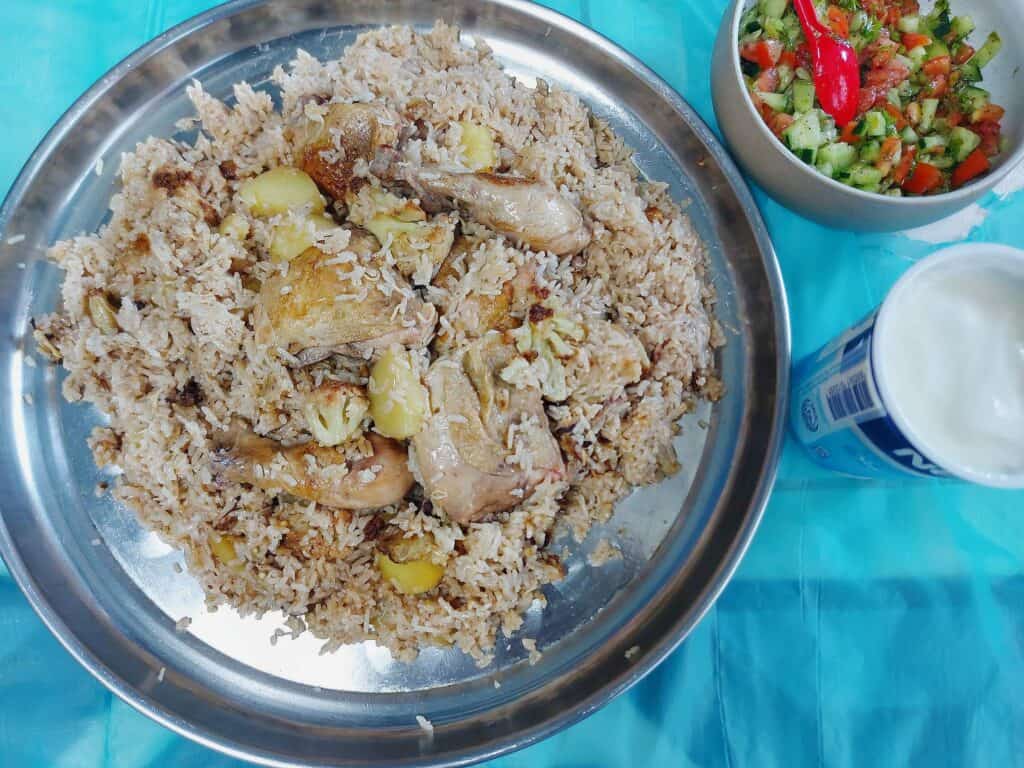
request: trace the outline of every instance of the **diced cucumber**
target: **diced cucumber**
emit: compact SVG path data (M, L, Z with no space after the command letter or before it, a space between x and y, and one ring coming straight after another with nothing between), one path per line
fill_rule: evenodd
M921 102L922 106L922 114L918 129L923 133L927 133L932 128L936 115L939 104L939 99L925 99Z
M952 32L956 38L961 39L968 37L974 31L976 27L975 23L972 17L968 15L956 16L952 21Z
M994 31L988 37L986 41L971 60L980 70L989 64L999 52L1002 46L1002 41L998 33Z
M981 139L979 135L963 127L957 126L951 131L949 142L949 152L957 163L963 162L981 143Z
M850 174L849 179L852 184L860 188L871 187L875 187L880 184L884 176L883 172L879 169L869 166L858 166L853 169Z
M812 76L810 72L806 68L802 67L798 67L796 71L796 76L798 80L812 81Z
M793 68L786 65L778 65L777 69L779 80L779 85L777 90L780 92L786 91L793 82L795 75Z
M781 19L787 8L790 0L760 0L759 4L762 14L769 19Z
M964 64L960 66L960 81L966 83L977 83L983 81L983 76L981 70L972 59Z
M886 196L898 197L902 197L904 192L898 187L893 187L885 192Z
M887 125L885 113L877 110L873 110L866 113L865 117L866 129L867 135L877 137L884 136L887 130Z
M902 109L902 102L899 90L896 88L890 88L887 93L887 101L898 109Z
M797 113L804 113L809 112L814 108L815 92L815 87L812 82L803 80L798 80L793 83L793 98L794 108Z
M815 167L819 173L834 179L836 173L834 167L829 163L821 161L820 154Z
M926 61L945 56L950 56L950 51L947 45L940 40L935 40L926 48Z
M924 46L920 45L908 51L908 59L911 63L911 72L917 72L922 67L927 58L927 53L928 49Z
M777 112L788 112L789 106L789 101L785 94L779 93L771 93L758 91L757 94L760 99L773 110Z
M941 170L946 170L955 166L956 162L953 157L947 154L928 157L930 158L926 161L930 164Z
M899 30L904 33L919 33L921 21L919 16L902 16L899 20L897 24Z
M786 29L780 18L766 18L764 21L764 32L766 37L771 39L778 40L784 37L786 33Z
M906 79L897 88L897 92L898 92L902 101L905 102L910 100L914 96L916 88L910 79Z
M928 25L934 38L942 38L950 33L952 26L949 4L948 0L937 0L931 14L927 18Z
M866 164L872 164L878 161L881 156L881 144L877 141L871 141L864 144L861 149L859 155L859 159Z
M960 93L960 101L963 113L972 113L977 110L986 106L990 103L990 93L984 89L973 86L969 86L962 89Z
M805 163L809 165L814 165L817 159L818 151L817 149L811 149L806 148L802 149L794 150L797 156Z
M789 146L795 150L817 150L824 142L821 127L820 119L816 111L811 111L800 116L786 131L784 135Z
M858 154L856 148L852 145L840 142L826 145L819 152L818 164L825 163L830 164L835 171L839 172L847 170L856 162Z
M921 141L920 147L925 153L929 153L933 150L937 148L945 149L949 142L948 138L943 135L932 135L924 137Z
M852 14L850 22L850 28L853 33L859 32L867 27L869 22L869 18L866 12L861 9L859 9Z
M920 138L914 128L908 125L901 133L901 139L904 144L917 144Z

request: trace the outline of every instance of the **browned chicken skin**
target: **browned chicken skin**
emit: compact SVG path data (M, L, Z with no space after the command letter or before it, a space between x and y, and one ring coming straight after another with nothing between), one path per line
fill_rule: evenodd
M559 447L551 434L539 391L512 388L497 376L514 354L498 333L492 333L471 346L460 359L442 359L432 365L426 379L431 401L431 414L422 431L412 439L412 447L425 489L435 506L459 523L474 522L518 505L540 483L549 478L560 478L565 470ZM517 432L525 452L531 456L532 468L527 470L515 464L507 440L510 428Z
M472 219L500 233L523 242L534 250L566 255L578 253L590 243L591 233L579 210L548 183L513 176L488 173L453 173L430 167L404 170L405 179L419 196L426 207L436 209L445 208L445 201L450 201Z
M400 443L371 432L366 435L374 453L346 467L346 455L342 449L324 447L314 442L288 447L245 430L234 430L222 438L211 459L214 476L230 481L248 483L264 490L286 492L298 498L336 508L356 511L379 508L400 502L413 486L414 479L409 469L406 448ZM288 465L286 471L294 483L272 474L272 468L279 457ZM307 455L313 457L315 465L306 459Z
M300 147L297 154L297 165L313 178L322 191L337 200L343 200L356 178L354 168L359 160L370 162L378 149L397 143L398 133L394 120L379 106L356 103L330 104L322 123L313 123L308 126L305 137L300 137Z
M434 306L411 294L402 310L403 296L399 290L387 295L378 287L383 281L375 281L366 276L356 283L350 276L355 268L354 263L331 263L333 258L313 247L292 261L285 275L275 274L262 284L255 318L256 339L262 346L284 348L304 365L312 364L335 353L359 355L370 354L396 343L411 347L423 347L430 339L438 316ZM349 249L364 256L377 248L376 239L354 231ZM411 291L406 280L391 269L390 277L394 284ZM371 262L371 268L382 271L390 268Z

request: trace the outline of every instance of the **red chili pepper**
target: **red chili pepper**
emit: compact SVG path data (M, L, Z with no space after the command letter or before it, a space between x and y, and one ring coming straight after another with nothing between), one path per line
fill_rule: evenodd
M988 158L980 148L975 150L959 165L955 169L952 176L952 183L954 187L960 187L989 170L991 166Z
M914 172L902 185L902 189L908 193L922 195L934 190L941 186L942 180L942 174L939 168L924 162L918 164Z

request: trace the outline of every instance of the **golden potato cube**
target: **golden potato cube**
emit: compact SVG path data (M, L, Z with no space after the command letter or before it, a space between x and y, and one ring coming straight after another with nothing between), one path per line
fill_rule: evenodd
M490 171L496 167L498 160L497 148L492 133L489 128L467 121L460 121L461 134L460 143L466 165L471 171Z
M271 260L275 262L290 261L314 245L317 233L329 230L338 226L334 220L323 214L314 214L306 218L302 218L284 222L275 227L270 246Z
M443 578L445 571L444 567L429 560L415 560L403 563L398 563L392 560L388 555L381 553L376 553L376 565L382 576L388 581L400 592L407 595L418 595L429 591L437 586Z
M235 571L240 572L245 568L239 559L237 552L236 544L240 542L240 538L233 536L224 534L220 535L215 534L210 536L209 541L212 554L218 561Z
M427 392L414 365L411 353L398 346L393 346L386 350L372 367L369 382L370 413L378 432L385 436L400 440L410 438L420 431L426 417L428 404Z
M294 211L306 210L315 213L322 213L325 208L325 202L312 178L304 172L296 168L280 167L266 172L242 184L239 190L240 197L255 215L268 217Z

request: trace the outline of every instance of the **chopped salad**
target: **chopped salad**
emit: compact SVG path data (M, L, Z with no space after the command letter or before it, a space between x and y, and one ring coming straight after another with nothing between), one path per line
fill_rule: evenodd
M930 13L923 13L917 0L839 0L831 4L816 2L817 14L835 35L850 42L859 55L862 73L856 118L842 127L821 109L816 95L810 51L791 0L758 0L740 20L741 66L753 100L765 123L799 158L823 174L858 189L895 196L936 194L956 189L989 171L992 160L1006 148L1000 127L1005 112L982 86L984 69L1000 51L1002 41L995 31L977 49L967 41L976 28L970 16L952 16L948 0L938 0Z

